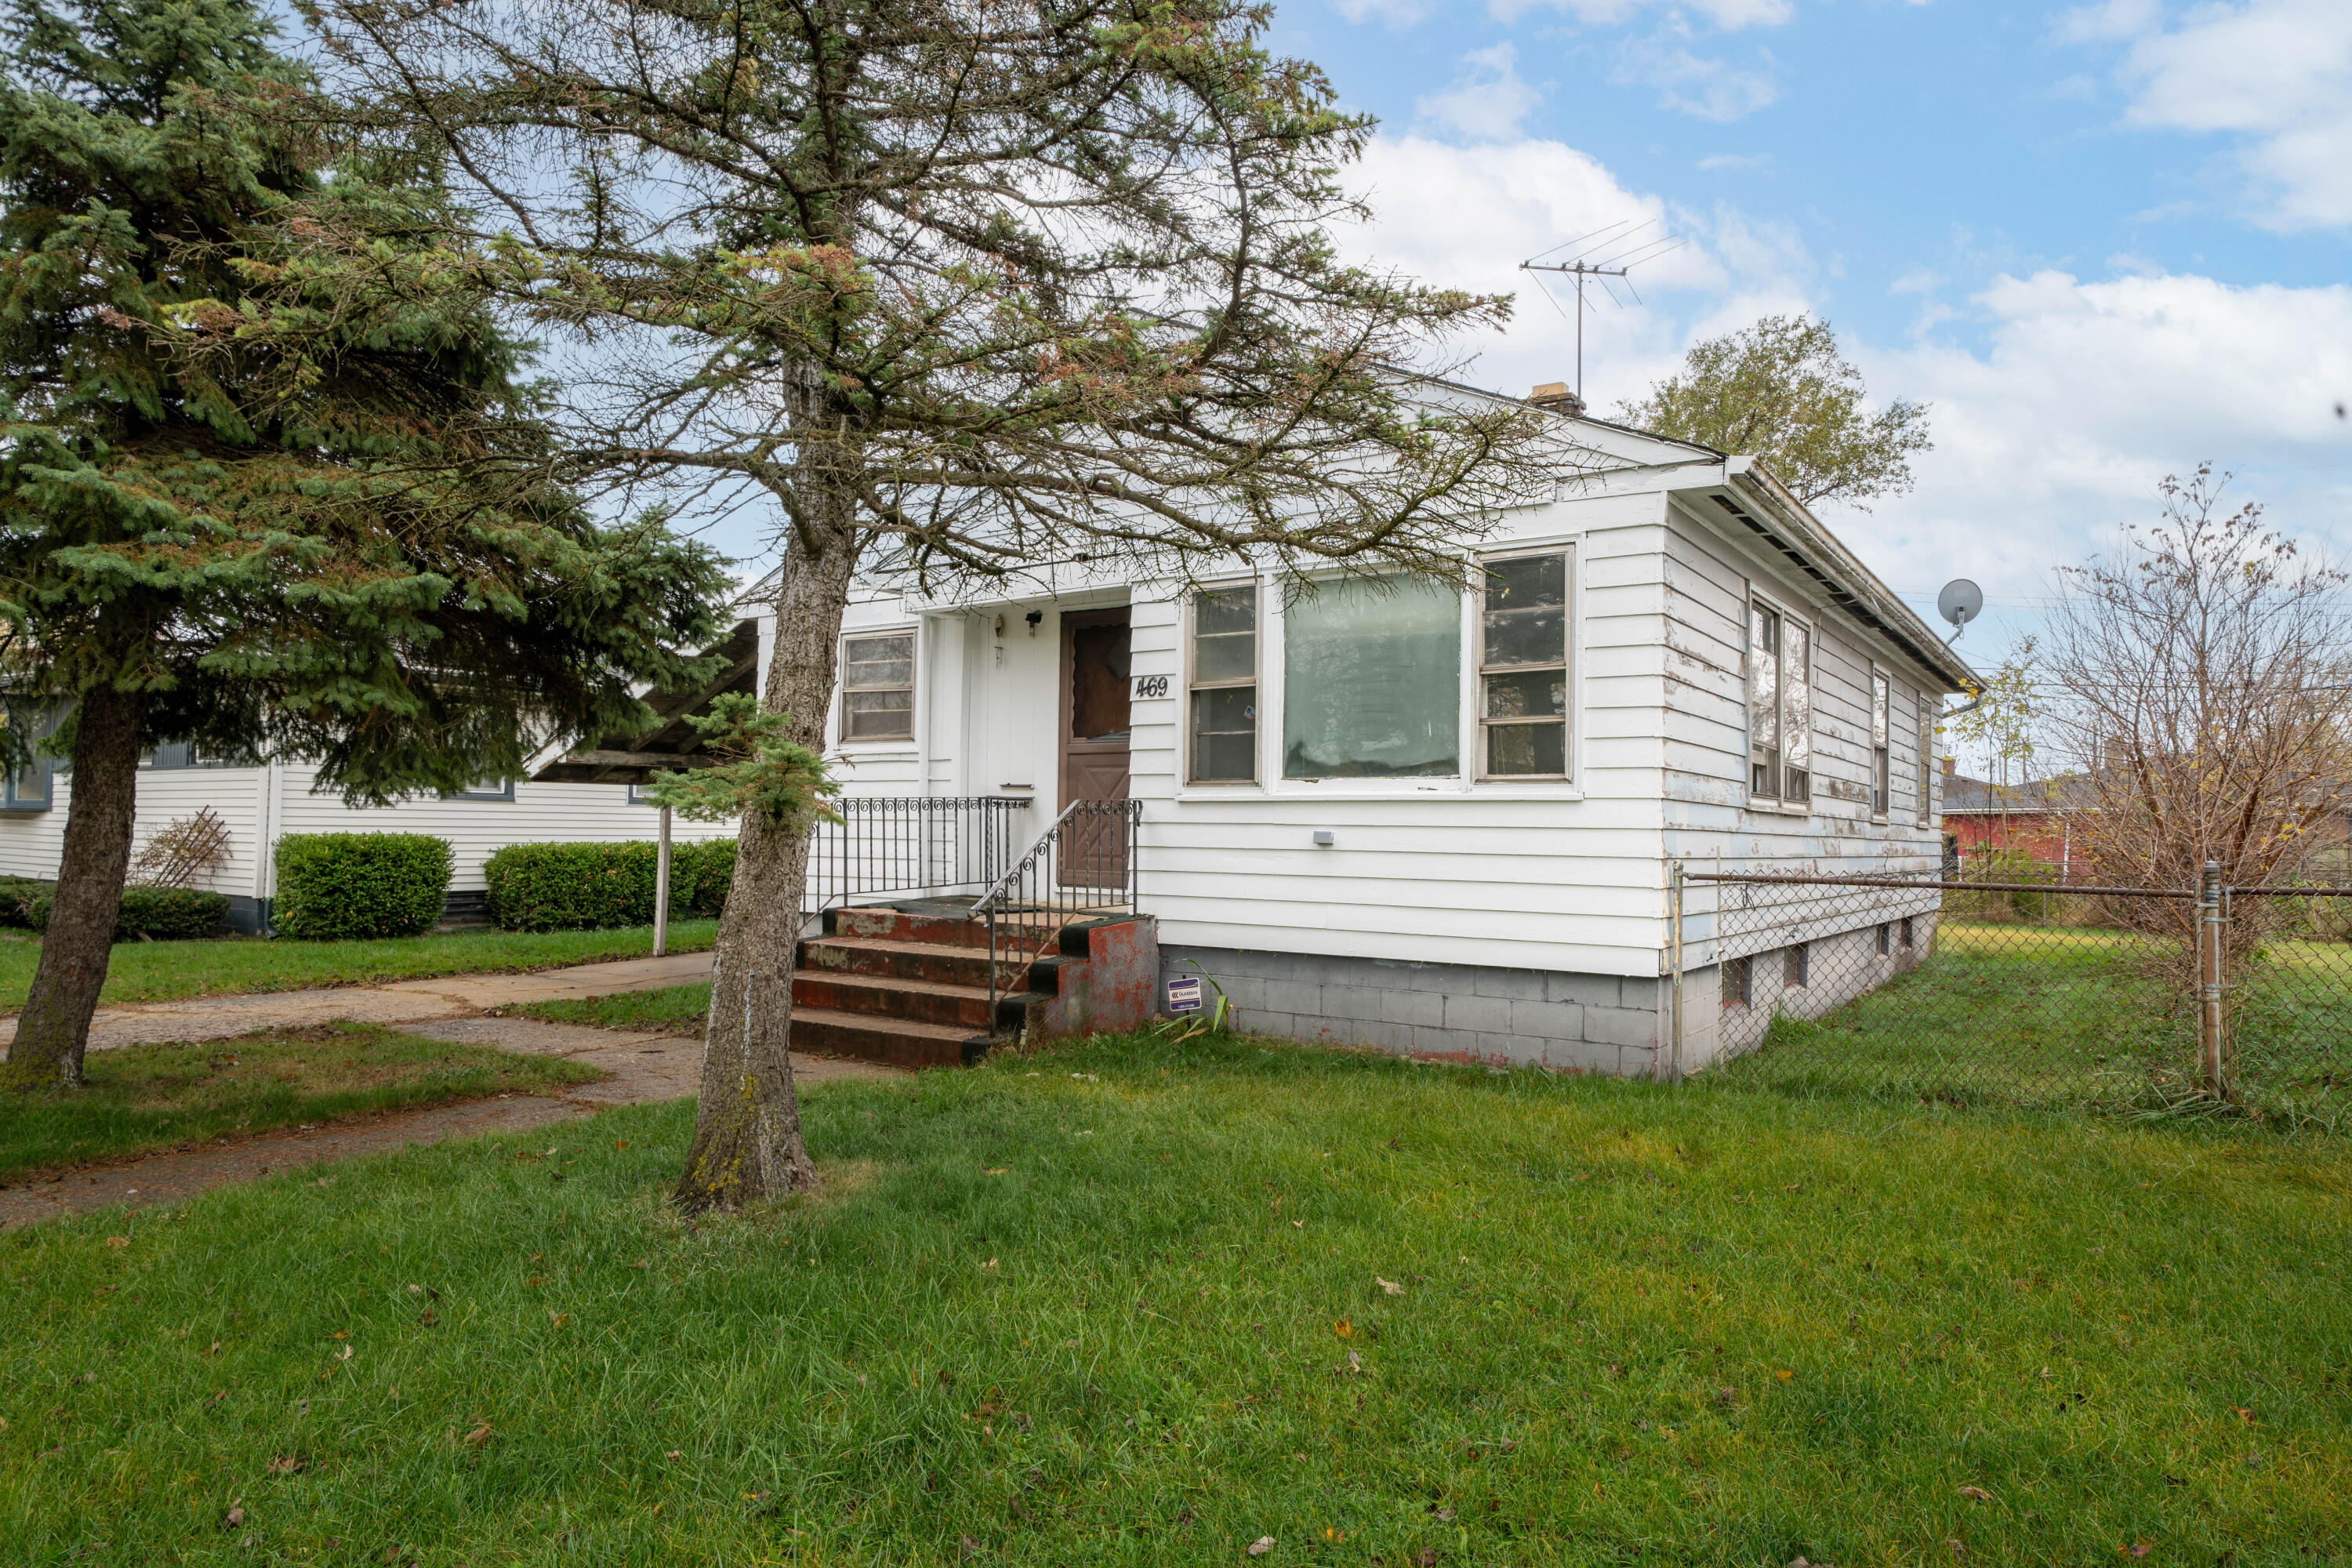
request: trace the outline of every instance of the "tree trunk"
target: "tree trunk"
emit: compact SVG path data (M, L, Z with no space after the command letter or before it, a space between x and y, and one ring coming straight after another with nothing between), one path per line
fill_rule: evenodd
M814 1185L816 1175L803 1142L788 1052L792 984L808 870L810 824L803 817L773 824L753 812L741 822L737 867L718 933L695 1137L675 1197L688 1211L726 1208ZM825 750L824 726L835 682L836 650L856 555L854 526L845 505L835 526L790 533L777 603L777 630L762 706L791 717L790 738L820 753Z
M79 699L72 761L71 796L54 900L33 983L9 1052L5 1079L10 1088L81 1084L89 1026L106 975L131 847L140 743L148 700L144 692L123 692L101 684Z

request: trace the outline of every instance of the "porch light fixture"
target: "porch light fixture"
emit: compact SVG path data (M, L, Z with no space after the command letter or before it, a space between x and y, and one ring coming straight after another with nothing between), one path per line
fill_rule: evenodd
M1033 638L1036 636L1045 614L1040 610L1032 610L1024 616L1028 628L1028 635Z

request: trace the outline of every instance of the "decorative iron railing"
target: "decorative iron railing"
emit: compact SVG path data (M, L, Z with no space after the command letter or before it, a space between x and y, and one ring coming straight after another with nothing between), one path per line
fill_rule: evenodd
M1139 802L1119 800L1079 800L1071 803L1018 861L1010 867L971 908L971 919L987 923L990 951L990 1017L995 1017L995 1002L1006 989L1005 970L1027 964L1071 921L1085 915L1133 910L1139 879Z
M868 895L890 893L952 899L992 887L1002 879L1023 843L1015 815L1029 809L1028 799L1007 796L844 797L835 804L840 821L820 824L814 831L803 913L815 914Z

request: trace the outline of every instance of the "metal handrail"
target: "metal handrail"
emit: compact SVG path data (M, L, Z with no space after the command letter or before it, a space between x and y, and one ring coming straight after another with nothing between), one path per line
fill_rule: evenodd
M883 893L921 893L942 898L998 882L1015 843L1011 815L1029 808L1029 799L1012 796L856 796L835 801L836 821L818 824L811 832L803 916L822 913L860 897Z
M1005 994L1004 968L1014 963L1026 963L1073 919L1086 912L1133 908L1139 881L1140 803L1128 800L1079 800L1071 802L1022 858L1008 868L971 907L969 918L987 924L989 947L989 1017L993 1027L998 1000Z

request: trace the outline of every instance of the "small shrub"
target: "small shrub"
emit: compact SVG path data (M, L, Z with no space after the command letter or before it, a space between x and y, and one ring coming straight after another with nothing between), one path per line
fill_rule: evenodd
M227 896L186 888L125 887L112 935L115 942L144 939L163 941L208 938L219 932L228 907ZM35 931L46 931L52 911L55 895L54 885L45 885L21 900L26 922Z
M0 877L0 927L28 929L30 925L28 904L37 896L54 889L55 882L37 879L9 877Z
M270 923L280 935L314 941L414 935L433 928L442 911L453 867L448 841L427 835L336 833L289 835L278 839L276 849L277 891Z
M504 929L520 931L599 929L652 923L658 847L648 840L610 843L535 843L509 845L494 853L484 865L490 918ZM673 844L671 879L673 916L693 909L714 913L722 908L732 879L736 847L733 840Z
M224 868L230 858L231 841L227 827L209 805L191 816L176 819L152 837L132 862L128 880L131 886L186 889L210 878Z
M674 906L690 908L713 917L722 913L734 876L737 859L738 841L731 838L673 846L672 889Z

